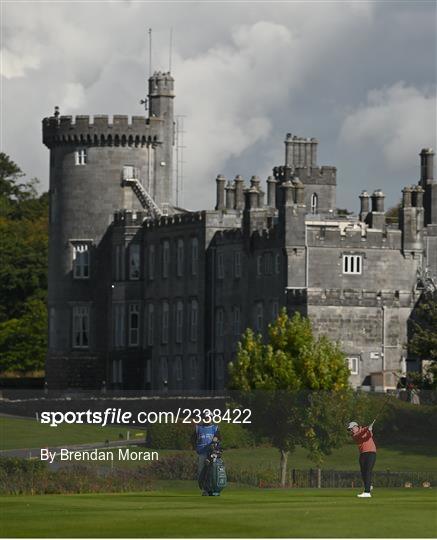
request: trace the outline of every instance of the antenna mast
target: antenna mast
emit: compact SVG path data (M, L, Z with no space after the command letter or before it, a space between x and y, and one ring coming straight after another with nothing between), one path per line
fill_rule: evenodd
M179 204L183 204L182 199L183 190L184 170L183 170L185 161L184 160L184 150L186 147L184 144L184 136L185 132L184 127L184 121L185 115L176 115L176 132L175 143L176 179L176 206L179 206Z
M148 29L149 39L149 79L152 75L152 29L150 28Z
M171 74L172 59L172 55L173 37L173 29L171 26L170 30L170 34L169 49L169 71Z

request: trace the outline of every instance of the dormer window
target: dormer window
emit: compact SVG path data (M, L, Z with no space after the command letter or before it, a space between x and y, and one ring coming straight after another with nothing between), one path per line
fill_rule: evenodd
M78 165L85 165L87 162L87 149L85 148L81 148L76 150L75 155L75 164Z

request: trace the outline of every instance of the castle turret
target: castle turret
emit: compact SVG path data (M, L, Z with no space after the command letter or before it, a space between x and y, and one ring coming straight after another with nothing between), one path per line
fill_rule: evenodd
M59 111L42 121L43 143L50 149L50 198L48 304L50 320L49 326L48 383L51 388L68 384L82 386L84 377L88 386L99 387L106 378L107 329L109 324L107 293L111 286L111 273L107 271L111 255L106 239L106 233L116 211L123 209L132 212L142 211L144 202L137 198L136 192L122 180L128 168L129 174L161 210L172 203L173 78L168 74L156 74L149 80L149 117L116 115L111 120L107 115L83 116L60 116Z

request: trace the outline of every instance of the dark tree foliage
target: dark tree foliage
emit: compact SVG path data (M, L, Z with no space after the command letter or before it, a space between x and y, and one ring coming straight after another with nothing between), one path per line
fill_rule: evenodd
M432 294L427 294L417 307L414 319L412 322L412 338L410 342L410 351L415 355L422 359L437 361L437 291Z
M0 371L28 371L42 368L46 349L46 311L48 236L48 192L38 196L37 188L38 179L26 180L19 166L4 153L0 153L0 339Z

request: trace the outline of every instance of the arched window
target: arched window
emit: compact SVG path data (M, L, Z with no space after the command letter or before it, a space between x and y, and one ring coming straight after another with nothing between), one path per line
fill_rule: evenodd
M179 300L176 305L176 340L177 344L182 342L183 334L183 305L182 301Z
M198 239L196 238L192 238L191 243L191 275L193 276L197 275L198 269Z
M178 239L177 244L177 276L179 277L183 276L184 258L184 243L183 239Z
M149 303L148 308L148 320L147 325L148 323L147 332L147 342L148 346L152 346L154 342L154 305Z
M224 334L224 312L223 308L218 308L216 314L216 333L217 337L222 337Z
M318 212L318 195L315 193L313 193L311 197L311 213L313 214L317 214Z
M162 305L162 340L161 340L163 344L168 343L169 327L169 306L168 302L164 301Z
M198 305L197 300L192 300L191 304L190 323L190 337L191 341L195 342L197 341L198 321Z
M164 240L163 244L162 245L162 277L164 278L168 278L169 274L170 254L170 244L168 240Z

